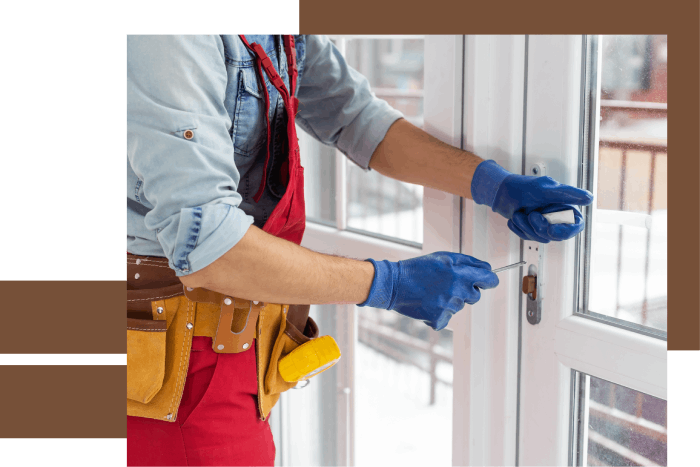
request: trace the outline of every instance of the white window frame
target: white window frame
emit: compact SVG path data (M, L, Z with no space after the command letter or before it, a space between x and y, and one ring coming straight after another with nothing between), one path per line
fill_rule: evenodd
M499 274L500 285L495 290L483 291L479 302L454 317L454 365L455 369L453 413L453 465L514 465L516 459L518 348L518 319L520 274L518 268ZM482 36L465 37L464 84L465 102L463 124L465 149L485 159L493 159L509 171L520 174L522 166L522 141L525 55L525 36ZM520 240L508 230L505 220L485 206L477 205L470 200L464 200L461 252L489 262L495 268L520 261Z
M466 200L463 211L462 252L492 263L493 268L523 259L541 267L543 306L541 323L533 326L525 320L525 301L519 287L523 271L500 274L498 293L487 291L476 305L454 317L454 416L453 465L566 465L570 462L572 399L572 369L666 399L666 341L574 315L575 241L551 243L542 248L543 263L539 264L539 244L518 240L508 229L504 220L485 207ZM548 175L563 183L577 185L581 106L582 36L465 36L464 148L486 159L493 159L513 173L524 173L533 163L545 163Z
M460 197L429 188L423 190L423 242L420 248L347 230L347 210L346 157L336 151L336 217L334 227L308 221L302 245L315 251L358 258L380 258L395 261L411 258L439 250L459 251L460 233ZM425 54L424 127L427 132L447 143L459 147L461 143L462 91L462 52L463 41L462 36L425 36ZM344 353L337 367L338 380L337 405L337 465L354 465L355 453L355 430L354 410L355 404L355 359L354 350L357 343L357 319L355 305L336 305L338 343ZM277 425L272 428L277 434L281 455L277 462L282 465L290 465L289 452L289 434L294 428L286 393L283 393L279 404L274 408L281 416L271 418ZM346 39L354 36L331 36L337 40L339 50L344 53ZM386 36L361 36L365 38L386 38Z
M544 298L541 323L533 326L526 322L521 326L522 338L520 383L519 444L518 463L522 465L566 465L572 462L570 448L573 442L571 427L571 406L576 396L572 391L572 369L666 400L666 341L592 320L574 314L576 287L574 280L577 263L575 241L547 243L539 276L545 281L541 291ZM563 183L577 185L579 166L582 90L583 36L529 36L527 54L528 64L525 137L525 168L537 163L544 163L550 176ZM597 175L596 167L590 167L591 174ZM598 115L598 108L593 108L594 115ZM525 313L524 302L520 313ZM523 242L525 248L532 242ZM597 151L596 141L591 143ZM597 129L598 119L594 119Z

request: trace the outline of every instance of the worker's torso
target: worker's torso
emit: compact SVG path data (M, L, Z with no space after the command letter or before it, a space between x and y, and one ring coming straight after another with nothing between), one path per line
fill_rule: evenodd
M224 103L232 122L229 131L233 144L233 158L241 179L237 190L243 199L239 207L246 213L254 217L254 224L261 229L285 192L285 186L280 179L280 166L288 158L287 143L287 117L282 97L264 72L263 77L269 96L270 150L265 191L257 204L253 199L261 183L266 156L267 130L264 116L265 100L260 80L256 73L254 57L237 35L221 35L228 77ZM138 238L138 250L132 253L154 256L165 256L154 232L145 228L144 217L154 207L145 196L144 189L131 167L127 162L127 198L132 201L127 204L128 236ZM289 89L289 72L281 36L255 35L245 35L249 42L256 42L262 46L285 84ZM303 76L305 57L305 36L295 36L298 74L297 87Z

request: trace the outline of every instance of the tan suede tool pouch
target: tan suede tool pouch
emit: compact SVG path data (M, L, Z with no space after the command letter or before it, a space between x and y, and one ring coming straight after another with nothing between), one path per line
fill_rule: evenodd
M278 366L279 360L301 345L318 336L319 332L318 327L312 318L308 317L304 331L300 331L292 322L289 318L289 314L297 314L287 310L293 307L307 307L306 315L308 315L308 305L284 305L282 312L282 316L272 329L274 333L275 338L266 368L264 380L264 395L270 409L274 406L281 393L296 386L296 382L286 382L279 373Z
M175 421L187 373L197 304L184 298L183 286L168 265L167 259L163 258L127 255L127 415L170 421Z
M166 336L167 322L150 320L127 318L127 398L145 404L151 401L157 392L162 388L165 370Z

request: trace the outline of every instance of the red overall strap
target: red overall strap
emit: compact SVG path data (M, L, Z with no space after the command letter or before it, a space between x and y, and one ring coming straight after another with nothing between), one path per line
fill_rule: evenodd
M296 89L296 83L298 72L297 67L296 54L296 50L294 44L294 37L291 35L283 35L283 43L286 56L287 56L288 68L290 71L290 82L291 94L293 98Z
M280 93L288 114L288 136L290 147L294 149L292 153L298 156L298 147L294 119L296 112L296 99L291 96L282 79L277 72L271 60L260 45L256 43L249 44L244 35L240 35L241 40L254 55L259 78L264 91L266 104L265 115L267 126L267 152L261 184L258 191L254 197L254 201L258 202L264 191L267 175L267 167L269 162L270 150L269 96L262 75L262 69L266 73L270 81ZM290 68L290 87L295 90L297 77L296 56L296 51L293 45L294 41L292 36L284 36L283 41L285 50ZM289 162L284 163L284 178L288 178L289 168ZM297 165L296 161L292 161L293 166Z

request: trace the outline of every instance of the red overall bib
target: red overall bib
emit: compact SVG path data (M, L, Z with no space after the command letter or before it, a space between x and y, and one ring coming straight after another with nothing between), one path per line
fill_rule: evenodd
M275 448L268 420L260 420L257 408L257 382L255 344L250 350L238 353L214 353L210 337L193 337L188 373L178 414L177 421L171 422L127 416L127 465L274 465ZM244 36L239 37L254 55L258 77L263 82L261 87L265 93L267 133L267 153L261 185L254 198L257 202L265 189L270 148L269 98L262 74L263 70L283 98L288 118L287 131L289 152L287 160L281 166L281 179L286 185L286 191L263 227L264 231L300 245L305 226L304 183L295 124L298 101L293 95L297 77L296 55L293 36L284 35L283 40L290 76L290 93L261 46L248 43Z

